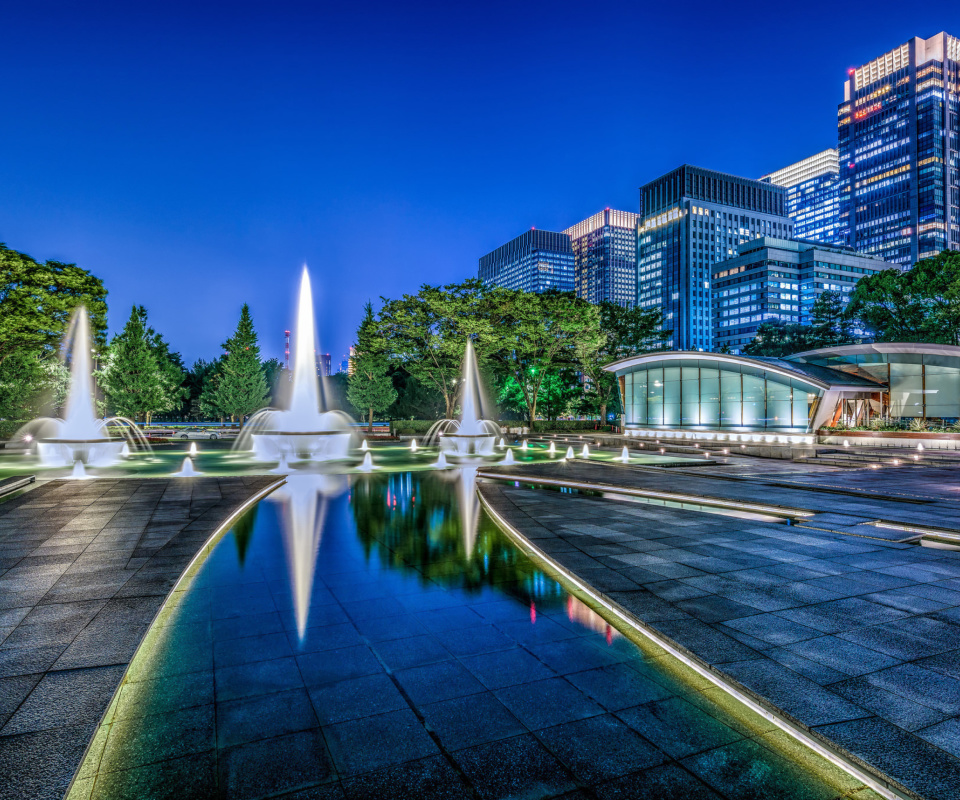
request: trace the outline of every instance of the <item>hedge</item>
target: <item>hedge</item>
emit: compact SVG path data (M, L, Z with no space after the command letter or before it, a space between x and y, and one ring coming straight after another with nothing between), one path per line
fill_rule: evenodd
M21 427L28 422L25 420L0 420L0 440L10 439Z
M555 421L537 421L536 426L536 432L545 432L586 431L596 432L605 431L609 431L611 426L607 424L602 424L597 420L557 420Z

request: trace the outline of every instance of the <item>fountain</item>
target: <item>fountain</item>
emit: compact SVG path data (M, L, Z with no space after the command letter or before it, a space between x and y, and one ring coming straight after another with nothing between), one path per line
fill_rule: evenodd
M193 477L201 475L202 473L194 469L192 460L189 456L184 458L180 472L173 473L173 477Z
M277 461L282 457L314 461L339 460L348 459L352 434L349 417L340 411L322 410L321 393L315 358L316 342L313 300L309 273L304 266L300 286L294 340L294 360L290 403L286 410L264 409L253 415L234 445L234 450L253 450L255 459L262 461Z
M76 480L84 480L89 478L86 472L83 462L78 460L74 463L70 478Z
M410 446L410 450L412 453L416 453L418 449L418 447L416 439L415 438L411 440Z
M88 316L84 307L80 306L75 311L65 340L64 353L69 352L70 368L70 383L64 419L42 418L30 422L19 431L16 438L28 443L36 441L37 453L45 466L73 466L76 472L76 464L106 466L118 461L126 444L129 453L129 444L123 439L114 439L105 435L106 422L95 415L92 381L91 345Z
M438 469L447 469L448 465L447 459L445 453L441 452L439 455L438 459L433 466Z
M513 454L513 451L508 449L506 453L505 457L501 463L505 465L510 465L515 464L515 458Z
M621 453L620 460L623 463L629 463L630 458L629 457L629 451L627 446L623 446Z
M280 459L276 468L270 471L275 474L287 474L289 471L289 467L285 456L281 455Z
M426 437L428 443L438 443L442 452L455 459L493 455L495 440L501 429L496 422L480 419L480 409L477 367L472 341L468 339L463 364L462 414L460 420L440 420L432 426Z
M572 446L568 446L564 458L567 459L574 459L575 455L574 450Z
M370 452L366 452L363 458L361 465L357 469L364 472L371 472L374 468L372 457Z
M587 444L584 444L581 451L580 456L583 458L589 458L590 454L589 448Z
M551 441L548 450L548 456L555 456L557 451L555 441Z
M528 449L528 445L527 440L523 440L521 446L521 450L525 451Z
M196 442L192 442L189 447L188 452L190 457L196 457L198 453L198 448Z
M505 438L501 437L498 442L497 447L500 449L505 449L506 445L505 442Z
M366 452L368 451L369 447L366 439L364 439L361 444L361 451Z

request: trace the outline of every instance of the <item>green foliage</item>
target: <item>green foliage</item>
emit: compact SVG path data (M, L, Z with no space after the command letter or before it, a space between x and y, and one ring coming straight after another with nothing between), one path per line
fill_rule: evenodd
M386 354L394 365L402 367L423 386L438 393L444 400L444 417L453 418L461 389L461 372L467 338L472 338L479 366L483 368L487 355L498 343L489 297L492 290L475 278L457 284L451 284L444 287L424 285L416 295L407 295L395 300L383 298L383 305L377 317L376 334L379 349Z
M104 367L99 373L100 385L106 394L109 404L116 413L137 420L150 421L151 414L172 410L185 395L181 386L183 375L179 354L171 353L162 337L147 325L147 313L143 306L134 306L131 315L122 332L114 337L110 344Z
M905 273L895 268L862 278L855 287L846 313L849 318L857 320L881 342L921 342L960 345L960 252L945 250L937 256L921 260Z
M347 397L353 406L366 412L369 424L372 429L374 415L387 411L397 398L398 394L389 373L389 362L384 353L385 348L384 343L379 334L376 321L373 314L372 305L368 302L365 307L365 315L359 327L353 358L353 373L348 382Z
M276 405L275 398L278 392L278 387L284 384L287 376L285 376L285 368L282 362L276 358L270 358L263 362L261 366L269 395L268 405Z
M45 396L62 388L63 369L56 357L74 309L80 305L87 306L94 343L101 347L105 342L106 319L106 291L101 280L75 265L52 261L42 263L0 244L0 418L17 420L34 418L40 412Z
M269 395L268 386L261 363L258 342L248 305L243 304L236 332L223 344L226 354L219 366L219 379L213 387L212 403L225 414L237 419L242 426L245 416L266 406Z
M436 391L426 386L413 376L404 367L392 366L390 372L394 387L398 394L397 399L390 411L394 418L410 420L423 419L440 420L443 416L445 406L443 397Z
M743 348L743 354L748 356L771 357L781 357L815 348L811 327L794 323L787 323L780 320L769 320L759 325L755 338Z
M580 347L587 351L598 348L601 337L599 308L569 293L551 291L540 294L496 288L490 297L492 327L497 333L497 347L489 356L502 376L514 379L522 397L531 430L535 427L537 408L544 382L564 369L572 369L579 365L577 354Z
M411 419L399 421L394 424L394 429L398 435L406 435L415 436L426 433L437 420L435 419Z
M605 423L609 406L618 393L616 375L603 369L608 364L631 355L664 348L671 332L663 329L664 320L661 309L649 310L637 307L627 308L604 300L598 305L600 336L584 336L576 341L576 356L583 373L588 380L584 408L594 409Z
M835 346L853 342L850 320L845 313L845 308L842 296L839 292L829 291L823 291L816 299L811 310L811 322L809 334L813 348L819 348Z

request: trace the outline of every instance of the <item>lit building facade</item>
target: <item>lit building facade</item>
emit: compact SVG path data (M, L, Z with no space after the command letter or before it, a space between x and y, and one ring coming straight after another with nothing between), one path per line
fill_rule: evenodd
M575 288L575 259L570 237L566 233L532 229L479 259L479 278L488 284L502 286L510 289L534 292L541 292L551 289L573 292Z
M786 240L769 237L762 237L739 246L737 255L716 264L713 269L712 287L714 322L714 344L716 348L727 346L731 352L738 353L753 339L760 324L769 320L780 320L787 323L810 324L812 308L818 296L825 291L840 292L845 304L856 282L863 277L895 266L875 257L858 254L851 249L795 239Z
M575 260L575 286L577 296L593 303L608 301L626 307L632 307L637 301L637 249L636 244L638 213L606 209L564 231L570 238Z
M846 245L840 220L840 182L837 149L828 149L782 169L764 176L760 179L787 188L787 212L793 224L793 234L794 238L834 245Z
M906 269L918 260L960 245L960 40L942 32L928 39L915 38L849 73L838 110L838 140L841 186L841 233L856 251L876 255Z
M638 259L638 305L643 308L659 308L663 311L665 328L673 332L667 346L680 350L708 350L713 348L713 318L711 302L711 281L714 265L737 254L737 246L765 235L785 239L792 237L792 224L786 214L786 189L772 184L685 165L641 187L641 217L638 221L637 243Z
M604 368L617 375L624 410L623 421L627 435L676 437L723 442L813 442L811 436L826 426L867 424L876 417L952 420L960 418L960 346L903 343L878 343L821 349L782 358L749 358L742 355L693 352L660 352L628 357Z

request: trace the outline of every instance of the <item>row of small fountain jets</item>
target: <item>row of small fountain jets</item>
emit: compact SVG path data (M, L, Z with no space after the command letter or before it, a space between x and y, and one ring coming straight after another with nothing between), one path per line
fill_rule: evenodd
M355 459L353 420L341 411L324 409L324 398L314 361L317 348L313 296L309 274L304 267L300 283L294 341L294 358L289 405L286 409L265 408L253 415L234 444L234 451L251 452L255 461L278 463L277 472L287 471L291 462L345 461ZM136 423L121 417L97 418L92 385L91 344L87 314L81 306L75 314L66 338L65 355L69 355L71 380L63 419L39 417L20 429L18 437L29 451L35 450L45 467L72 467L73 478L86 477L86 466L109 466L132 454L133 450L150 451L150 445ZM462 414L459 420L443 420L433 425L424 440L424 445L440 447L435 468L499 456L496 450L505 451L501 464L516 463L512 449L508 449L497 422L482 419L477 365L472 346L468 339L463 366ZM176 475L186 477L200 474L192 463L197 451L195 442ZM376 467L365 439L359 448L363 455L357 470L370 471ZM551 441L546 452L553 458L557 453L556 442ZM589 458L589 447L584 444L580 457ZM573 447L568 447L565 458L575 458ZM630 459L625 446L620 458L625 462ZM414 438L409 449L416 453L419 446ZM109 435L110 430L123 434L119 439ZM526 451L529 444L524 440L518 449Z

